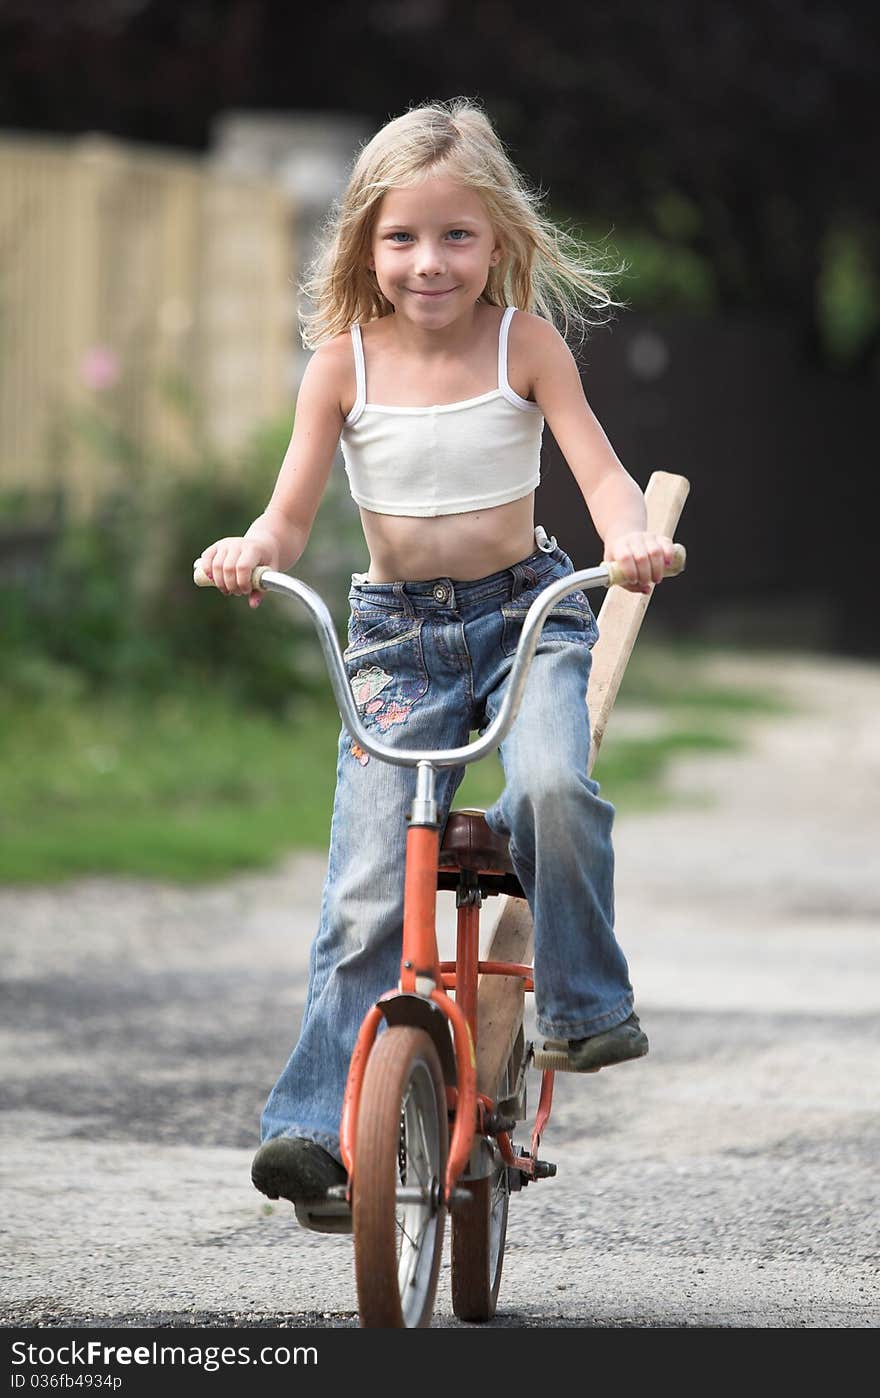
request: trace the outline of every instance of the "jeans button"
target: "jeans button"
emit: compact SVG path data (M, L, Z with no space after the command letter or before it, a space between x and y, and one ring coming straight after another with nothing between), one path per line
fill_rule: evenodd
M449 592L448 588L442 584L438 584L433 589L433 595L436 601L440 602L444 602L448 599Z

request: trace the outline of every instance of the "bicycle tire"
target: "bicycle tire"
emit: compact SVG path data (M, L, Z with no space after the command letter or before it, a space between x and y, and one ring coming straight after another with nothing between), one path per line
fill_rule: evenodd
M361 1091L354 1162L353 1220L356 1283L361 1327L368 1328L424 1328L430 1325L443 1246L445 1215L442 1195L448 1151L448 1124L445 1085L437 1051L427 1032L412 1026L391 1026L379 1035L368 1059ZM397 1197L398 1186L421 1188L423 1201L401 1203Z
M501 1157L497 1147L493 1146L495 1154L492 1174L475 1180L459 1182L458 1187L471 1195L468 1203L457 1206L452 1216L451 1239L451 1276L453 1313L461 1320L478 1323L492 1319L495 1315L502 1274L510 1195L508 1168ZM516 1076L514 1058L507 1065L500 1094L502 1098L512 1089ZM516 1045L520 1052L521 1033Z
M451 1271L452 1275L452 1303L454 1314L460 1319L471 1322L484 1322L494 1318L501 1281L509 1204L508 1171L502 1160L490 1176L459 1184L471 1197L467 1204L457 1206L452 1219Z

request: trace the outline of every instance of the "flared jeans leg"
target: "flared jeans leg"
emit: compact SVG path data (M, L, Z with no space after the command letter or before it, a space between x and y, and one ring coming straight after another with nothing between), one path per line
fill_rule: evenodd
M590 734L586 695L591 659L588 646L561 640L540 645L531 669L519 717L500 751L505 777L505 790L486 815L491 828L510 837L511 857L533 914L536 1018L539 1031L554 1038L586 1038L624 1021L633 1009L633 996L626 959L614 933L614 859L612 843L614 808L599 796L598 784L587 776ZM489 717L496 713L504 693L504 681L489 698Z
M340 738L328 867L322 900L319 929L311 948L308 995L299 1039L266 1104L261 1120L262 1141L280 1135L313 1139L339 1160L339 1129L342 1100L352 1051L362 1020L381 995L398 984L402 941L406 819L415 791L415 770L368 759L363 765L344 729ZM423 702L393 737L404 746L456 747L467 742L466 714L447 711L446 719ZM462 774L461 768L438 771L436 792L442 821Z

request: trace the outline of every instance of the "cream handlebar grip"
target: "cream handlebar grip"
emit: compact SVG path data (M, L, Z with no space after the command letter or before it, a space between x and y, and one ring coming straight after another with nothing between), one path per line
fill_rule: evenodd
M210 579L201 567L199 560L196 560L193 565L193 582L198 587L211 587L215 586L214 582ZM262 574L268 570L267 565L257 565L252 572L251 581L251 590L256 591L263 591L261 584Z
M674 547L674 556L672 564L668 565L664 568L664 577L670 577L678 575L684 570L686 561L686 551L683 545L676 543ZM609 580L609 586L626 584L627 579L621 565L615 561L610 561L606 564Z

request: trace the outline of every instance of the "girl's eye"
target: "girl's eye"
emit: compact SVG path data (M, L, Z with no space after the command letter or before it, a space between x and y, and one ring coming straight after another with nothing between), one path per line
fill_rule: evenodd
M388 235L388 240L392 242L403 242L411 239L412 235L408 232L401 230L395 230ZM448 235L453 241L461 242L472 236L468 230L460 229L454 229L449 231Z

